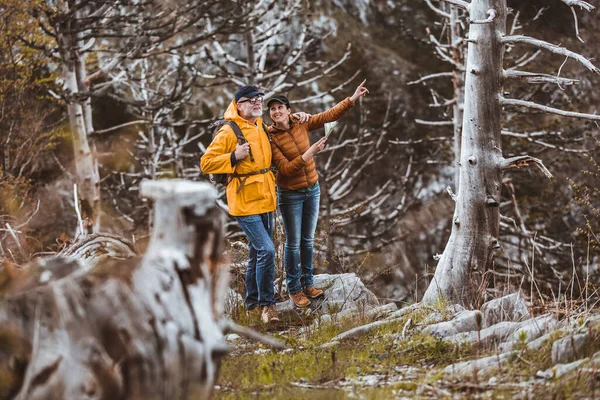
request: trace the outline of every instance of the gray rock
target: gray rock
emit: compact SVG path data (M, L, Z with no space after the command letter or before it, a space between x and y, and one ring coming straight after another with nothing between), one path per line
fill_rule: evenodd
M555 378L558 378L572 371L576 370L580 366L585 363L589 361L589 360L590 359L586 358L567 364L557 364L553 369Z
M398 310L393 312L387 316L387 319L396 319L408 314L418 309L421 305L420 303L415 303L410 305L409 305Z
M311 306L304 310L299 310L293 303L291 299L285 301L277 304L277 311L283 318L298 319L319 315L345 313L351 312L364 313L380 305L376 296L369 290L365 286L355 273L337 274L323 274L314 276L314 282L315 286L324 290L325 292L321 298L311 300Z
M545 343L550 339L552 334L556 331L561 331L555 328L560 325L552 320L546 317L542 319L542 323L545 327L545 333L543 335L536 337L539 331L531 328L529 320L518 324L519 328L525 328L525 330L515 332L509 340L500 344L498 348L500 352L506 352L515 349L519 343L526 345L527 349L532 350L539 350L542 346Z
M460 333L450 337L446 340L456 343L469 343L473 344L478 343L485 346L501 343L511 336L516 329L521 325L516 322L505 321L481 330L482 331L473 331Z
M420 324L421 326L425 326L437 324L446 321L447 319L441 311L437 311L437 310L430 313L422 320Z
M423 329L423 332L430 335L442 338L455 335L462 332L477 331L481 328L482 314L479 310L473 310L471 311L465 311L459 312L453 320L442 322L428 326Z
M550 332L532 341L527 344L527 349L532 350L538 350L550 339L553 332Z
M558 326L558 322L556 318L548 313L529 320L522 322L519 328L513 333L512 338L513 341L518 342L528 343L557 328Z
M368 318L378 319L386 317L399 309L395 303L390 303L388 304L383 305L373 308L365 313Z
M568 364L558 364L551 368L547 370L543 371L539 371L536 373L536 377L546 379L548 380L554 378L559 378L564 375L575 370L585 363L589 361L589 358L585 358Z
M457 304L451 305L442 310L436 310L427 315L419 325L423 326L435 324L453 319L460 313L467 310L465 308Z
M508 321L519 322L530 318L529 310L526 302L520 294L521 293L515 293L503 297L486 302L482 305L481 310L484 316L484 327L488 327L504 321Z
M465 375L471 375L475 372L478 374L487 374L493 371L497 368L511 360L512 357L519 353L515 351L491 356L475 360L472 360L458 363L447 366L443 371L446 374Z
M588 355L587 352L591 343L590 337L586 332L565 337L554 342L552 346L552 360L554 364L561 364L568 363Z

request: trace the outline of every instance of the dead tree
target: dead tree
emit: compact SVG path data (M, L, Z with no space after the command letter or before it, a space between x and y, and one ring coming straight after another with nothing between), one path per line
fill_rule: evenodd
M230 36L234 43L219 40L215 40L202 47L211 62L211 66L203 76L208 79L232 83L238 86L252 84L265 90L265 96L269 97L276 93L281 94L297 88L307 88L310 94L301 99L292 99L291 104L319 99L343 89L356 75L336 86L315 90L316 84L325 77L329 75L350 57L350 44L338 60L314 59L307 54L314 50L330 33L317 31L312 21L308 3L301 0L286 0L284 1L268 1L256 4L248 3L241 7L248 16L247 20L243 25L245 31Z
M155 201L155 228L148 250L143 256L120 260L101 260L96 263L81 263L75 258L57 258L42 260L21 270L5 270L0 289L0 373L7 378L0 381L0 391L16 399L168 399L209 398L219 369L219 360L227 351L220 322L225 291L228 283L228 270L221 265L223 212L215 205L217 193L209 184L183 181L146 181L141 186L141 194ZM129 256L132 250L128 244L114 244L110 253ZM81 245L88 250L99 250L92 240Z
M73 141L73 150L80 206L85 218L85 233L97 232L100 228L100 178L93 136L96 132L93 125L91 99L107 93L118 84L127 84L120 75L109 75L119 66L127 67L129 63L155 55L176 53L191 46L198 46L217 35L231 33L247 15L237 12L237 3L229 1L194 1L172 8L159 2L111 1L100 3L88 0L78 2L71 0L61 0L30 4L30 13L35 16L41 33L52 39L40 47L25 36L20 38L20 45L29 46L52 56L59 67L62 90L58 93L50 93L66 104ZM86 61L91 53L97 64ZM111 127L102 131L116 130L120 127Z
M52 4L47 8L53 16L48 20L57 21L54 32L60 56L61 76L63 83L63 97L66 102L73 141L74 161L77 177L80 206L86 220L87 233L97 232L100 227L100 179L98 171L98 165L94 155L94 148L90 143L88 137L93 130L91 103L89 96L81 94L87 92L87 87L85 83L87 76L85 63L86 51L84 47L83 30L76 20L82 17L82 10L72 1L60 1L56 9Z
M445 0L450 4L460 7L468 12L470 24L466 68L465 93L465 107L463 121L459 185L451 235L440 259L433 279L422 300L431 303L441 298L458 303L469 304L475 301L477 291L484 286L483 273L491 268L495 250L500 247L498 242L500 219L499 205L503 171L512 168L534 164L548 177L553 177L540 160L527 155L505 158L502 153L501 140L501 128L502 107L521 107L569 117L600 120L600 116L556 109L529 101L505 98L503 88L506 79L537 76L548 80L559 81L564 78L543 74L533 74L516 70L503 71L504 47L515 44L528 44L577 61L595 73L600 73L599 69L582 56L559 46L526 36L506 34L507 5L505 0L475 0L470 3L462 0ZM585 2L577 1L567 5L585 7Z
M421 77L410 84L420 83L428 86L434 100L430 106L441 110L444 117L453 116L451 120L430 121L416 120L421 124L443 127L447 125L454 127L453 145L455 158L455 170L454 187L458 185L462 118L464 91L465 60L467 39L463 35L464 27L469 25L464 10L445 4L434 5L433 0L425 0L427 5L442 18L441 33L437 37L430 32L430 41L435 47L435 52L439 58L451 65L453 71L432 73ZM500 243L503 249L502 254L497 260L493 273L503 270L502 277L512 276L516 270L522 275L519 279L512 279L517 284L524 275L526 280L531 280L533 274L529 265L530 249L536 253L535 259L551 269L549 265L561 258L561 252L570 245L561 242L527 228L521 213L510 178L503 178L503 186L510 193L510 200L500 201ZM512 145L522 143L526 146L527 151L540 151L549 149L581 155L587 154L585 149L576 147L576 142L583 143L583 139L579 137L565 137L564 132L536 130L525 132L518 132L523 128L513 129L510 125L518 125L520 120L514 111L504 113L503 120L502 139L505 143L510 141ZM543 74L519 71L539 58L541 51L529 52L522 53L515 51L510 52L504 63L513 65L505 67L507 75L519 74L520 79L511 79L518 85L519 91L528 91L524 96L531 96L540 89L547 90L552 84L562 92L565 87L578 84L579 80ZM449 98L429 82L442 80L452 78L452 94ZM508 35L514 35L523 28L520 19L520 13L516 10L511 21L507 23ZM448 136L439 136L436 140L450 140ZM455 198L453 191L448 185L447 191ZM556 278L561 279L560 274L554 274ZM575 143L570 147L567 143ZM575 25L577 33L577 19ZM514 217L508 218L511 213Z

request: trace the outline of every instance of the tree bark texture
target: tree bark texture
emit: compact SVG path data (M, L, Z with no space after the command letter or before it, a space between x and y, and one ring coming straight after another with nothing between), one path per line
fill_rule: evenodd
M61 71L64 87L63 91L66 101L73 142L74 160L77 178L79 202L84 219L86 232L81 232L81 234L98 232L100 228L100 183L98 166L88 139L93 129L91 117L91 103L89 97L82 97L82 91L85 92L85 74L84 55L80 53L80 42L77 31L78 27L74 26L73 21L67 20L57 26L57 38L61 53ZM64 1L65 14L69 13L69 6Z
M430 303L442 298L451 302L468 305L474 301L477 291L482 286L482 273L491 267L495 250L498 246L499 224L499 204L502 178L501 123L501 108L500 99L503 80L503 60L504 46L501 40L505 33L507 7L505 0L474 0L470 6L470 20L481 21L488 19L489 10L495 10L496 16L491 22L470 24L465 84L465 104L462 131L459 183L451 235L437 266L434 276L422 300Z
M43 260L0 280L0 378L0 393L19 400L54 399L180 399L209 397L219 369L219 361L227 349L219 322L228 282L227 268L221 268L223 212L216 206L217 191L209 184L179 181L142 182L141 194L155 200L155 229L146 255L125 260L101 260L87 269L75 258L57 258ZM72 255L99 251L93 240L79 245ZM110 246L115 254L126 255L135 252L127 243Z

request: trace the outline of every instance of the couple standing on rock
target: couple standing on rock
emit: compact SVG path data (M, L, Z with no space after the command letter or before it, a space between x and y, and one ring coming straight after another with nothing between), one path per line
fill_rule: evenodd
M201 171L206 174L229 174L226 193L229 212L236 220L249 239L249 260L246 272L245 306L249 314L259 315L264 323L278 321L274 293L275 248L273 242L274 212L278 203L283 220L286 237L284 252L286 280L289 295L297 307L307 307L312 299L323 296L323 291L313 285L313 243L318 217L320 194L317 171L313 156L324 148L327 138L323 137L311 145L307 132L324 127L325 123L338 120L351 108L358 99L368 93L363 81L352 95L329 110L315 115L310 115L303 112L292 114L289 100L284 95L277 95L268 100L267 105L273 124L267 127L262 120L264 93L252 86L244 86L237 91L224 116L225 120L235 123L241 131L245 140L241 141L229 124L223 124L200 160ZM274 175L271 169L273 163L277 169L276 189Z

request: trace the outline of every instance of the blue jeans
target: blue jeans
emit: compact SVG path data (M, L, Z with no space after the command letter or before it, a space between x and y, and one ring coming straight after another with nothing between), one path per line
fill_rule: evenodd
M246 289L245 304L247 309L252 309L258 306L263 306L275 304L274 289L275 261L275 250L273 242L273 212L246 216L235 216L236 220L247 236L249 240L249 260L246 272Z
M313 260L314 236L318 219L320 196L320 188L318 182L309 188L301 190L289 190L278 188L278 203L284 225L286 236L284 251L284 260L286 272L286 281L289 294L295 294L308 287L313 285Z

